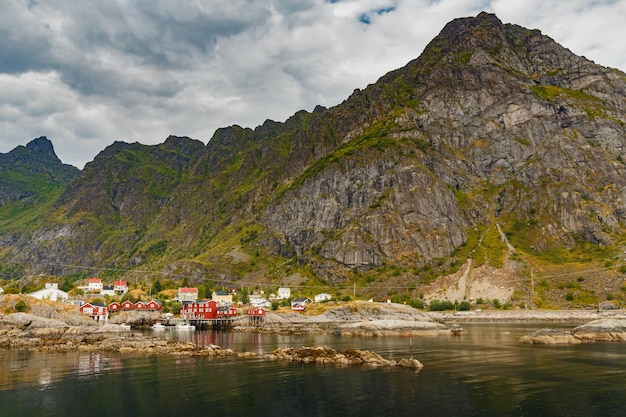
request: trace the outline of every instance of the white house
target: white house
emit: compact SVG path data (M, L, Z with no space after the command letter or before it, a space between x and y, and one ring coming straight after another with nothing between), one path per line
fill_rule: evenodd
M198 288L194 287L180 287L177 294L176 299L177 300L181 302L186 301L197 301L198 299Z
M330 294L322 293L320 294L315 295L314 300L317 303L325 301L328 301L332 299L332 297Z
M101 279L99 278L89 278L88 281L88 285L87 290L90 292L99 292L103 289L103 285Z
M277 294L277 298L280 299L288 299L291 297L290 288L282 287L280 288L278 288Z
M124 294L128 291L128 286L126 281L124 280L115 280L113 285L115 293Z
M100 293L103 295L115 296L116 294L116 292L114 290L114 286L110 286L104 285Z
M260 294L251 294L249 297L249 301L250 305L256 308L265 307L271 307L271 303L265 298Z
M69 298L69 294L66 292L58 289L58 283L46 283L45 288L31 293L29 295L38 299L45 299L53 301L67 301Z

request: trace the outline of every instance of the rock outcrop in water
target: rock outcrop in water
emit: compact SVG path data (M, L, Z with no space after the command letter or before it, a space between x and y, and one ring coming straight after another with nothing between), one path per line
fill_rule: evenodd
M397 366L413 368L422 368L423 366L417 359L403 359L399 362L392 360L385 359L380 355L374 352L363 350L353 349L338 351L328 347L306 347L296 348L290 347L288 348L280 348L264 355L263 357L272 360L283 360L306 363L312 363L330 365L364 365L376 367L388 367Z
M531 344L557 345L568 344L575 344L599 342L626 342L626 318L622 319L618 318L605 318L592 321L586 324L577 327L570 331L562 330L558 330L546 328L521 337L519 342Z

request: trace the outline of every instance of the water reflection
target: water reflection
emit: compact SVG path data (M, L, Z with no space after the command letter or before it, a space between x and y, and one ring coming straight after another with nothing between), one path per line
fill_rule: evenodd
M345 368L266 361L260 358L211 360L207 358L180 356L148 357L99 353L47 354L32 352L0 351L0 417L83 416L86 411L95 416L205 416L211 414L234 416L410 415L433 416L585 416L626 415L626 350L624 344L599 344L562 347L541 347L518 344L519 336L541 327L531 324L475 324L467 327L469 333L461 337L413 338L413 352L426 366L418 373L402 369ZM190 341L199 345L213 344L236 350L263 353L284 346L329 346L336 349L359 348L373 350L387 358L398 359L410 355L407 337L366 338L304 335L294 336L217 332L170 332L166 337Z

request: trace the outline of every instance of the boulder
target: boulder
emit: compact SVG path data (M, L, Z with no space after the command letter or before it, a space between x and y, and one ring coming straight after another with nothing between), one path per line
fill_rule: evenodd
M606 318L592 321L586 324L577 327L572 330L572 335L580 340L584 342L609 341L626 341L626 319Z

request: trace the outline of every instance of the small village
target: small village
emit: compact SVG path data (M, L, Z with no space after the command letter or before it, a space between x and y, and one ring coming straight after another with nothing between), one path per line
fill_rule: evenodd
M159 300L152 298L133 301L127 297L130 289L127 280L116 280L111 284L106 284L99 278L94 277L86 279L86 284L76 287L83 295L79 298L74 298L67 292L60 289L58 283L46 283L44 288L28 293L29 296L40 299L63 302L75 305L80 312L98 322L110 322L118 313L150 313L149 325L154 330L172 328L187 330L228 327L241 320L245 320L250 324L257 325L262 324L267 310L278 305L288 306L293 312L303 312L309 304L330 301L333 296L324 293L318 294L312 299L308 297L292 297L290 288L281 287L267 298L261 290L237 299L237 288L233 287L223 290L213 290L209 297L201 298L199 288L184 286L177 288L175 296L172 300ZM177 307L164 306L166 302L175 303ZM125 326L131 325L121 323Z

